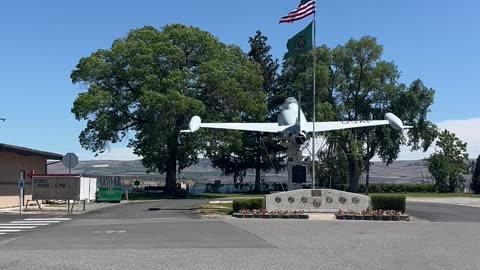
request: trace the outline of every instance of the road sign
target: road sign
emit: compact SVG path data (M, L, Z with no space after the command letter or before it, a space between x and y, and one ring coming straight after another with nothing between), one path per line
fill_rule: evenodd
M62 159L62 162L65 167L69 169L71 169L77 166L78 164L78 157L76 154L72 153L66 153Z
M18 188L20 189L24 189L25 184L25 180L23 179L19 179L18 182Z

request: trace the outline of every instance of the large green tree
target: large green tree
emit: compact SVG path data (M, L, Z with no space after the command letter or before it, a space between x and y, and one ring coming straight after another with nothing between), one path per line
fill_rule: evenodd
M267 172L271 170L279 171L282 167L281 162L283 156L284 148L280 143L281 137L276 134L264 134L257 132L243 132L237 139L226 144L217 144L214 151L208 151L214 154L210 156L213 166L222 170L223 174L232 175L235 180L240 177L244 177L248 171L253 169L255 172L255 191L261 191L261 178L262 172ZM267 110L261 118L261 121L276 121L276 110L279 103L283 98L278 96L276 82L277 77L278 61L273 59L270 53L271 47L267 42L268 38L261 33L261 31L257 31L255 36L249 38L250 50L247 55L251 62L257 66L263 79L262 89L265 96L265 104L267 104Z
M476 194L480 194L480 154L474 162L472 162L471 167L471 169L472 177L470 185L471 190Z
M262 92L262 76L259 68L249 60L237 46L227 46L210 34L197 28L173 23L159 30L150 26L130 31L126 37L116 39L110 49L100 49L89 56L81 59L71 75L72 83L86 86L86 91L79 94L73 105L72 111L77 119L86 121L86 128L80 133L80 144L86 149L99 153L105 151L110 143L128 140L136 155L140 155L144 166L151 172L166 173L166 191L171 194L175 191L176 172L197 162L198 156L207 146L207 141L213 144L222 142L222 138L228 134L218 132L216 138L201 132L190 134L180 134L180 129L186 129L191 116L199 115L206 121L255 121L265 114L264 96Z
M329 143L337 142L346 159L348 168L350 191L357 191L360 176L367 162L377 154L386 164L390 163L398 157L401 145L408 145L414 150L426 150L430 145L436 136L436 127L427 120L427 115L433 102L434 90L424 86L421 80L416 80L408 86L399 82L400 72L394 62L382 60L383 48L373 37L363 37L357 40L352 39L345 44L332 49L325 46L318 47L311 53L289 58L283 62L283 70L280 81L283 90L289 95L296 96L298 92L302 93L302 106L308 119L312 119L312 90L313 56L315 52L317 61L316 70L316 89L317 121L356 121L373 119L383 119L386 112L392 112L409 124L414 125L405 138L402 133L385 126L327 132L321 135L326 137Z
M328 144L325 144L319 149L318 154L319 165L316 168L316 175L318 175L318 179L317 184L320 187L337 189L338 190L344 190L348 183L348 172L347 161L346 157L337 141L337 138L332 138Z
M439 135L436 144L436 151L427 160L427 168L435 180L435 186L438 192L453 192L460 191L464 186L464 175L468 173L468 154L466 151L467 144L462 142L455 134L450 132L447 130L443 130Z

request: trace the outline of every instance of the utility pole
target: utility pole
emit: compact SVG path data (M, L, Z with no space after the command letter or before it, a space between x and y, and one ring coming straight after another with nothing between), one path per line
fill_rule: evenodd
M368 195L369 191L369 185L370 167L370 161L369 156L370 150L369 145L370 147L370 129L368 129L367 136L367 149L366 153L367 157L366 162L366 185L365 194ZM371 112L370 114L370 120L374 119L373 118L373 116Z

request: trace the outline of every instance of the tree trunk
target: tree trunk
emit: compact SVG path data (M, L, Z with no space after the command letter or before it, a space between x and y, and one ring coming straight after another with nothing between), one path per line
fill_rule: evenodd
M359 161L353 158L348 158L349 176L349 191L352 192L358 192L358 185L360 176L361 164Z
M256 167L255 170L255 186L254 191L256 192L260 192L261 190L261 171L260 167Z
M178 136L171 136L174 137L170 141L168 145L168 150L169 154L168 156L166 172L166 182L165 193L169 195L175 195L176 184L177 162L177 157L178 145L177 141Z

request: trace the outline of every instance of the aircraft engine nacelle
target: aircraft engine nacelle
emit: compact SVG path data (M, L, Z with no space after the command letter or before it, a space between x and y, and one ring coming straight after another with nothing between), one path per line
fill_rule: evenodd
M298 135L294 135L294 139L295 143L299 145L303 145L306 141L306 136L302 131L302 133Z
M391 113L386 113L385 116L385 120L388 120L390 126L394 129L400 131L404 129L405 128L402 121L395 115Z
M201 118L198 116L193 116L190 121L189 124L189 128L190 132L194 132L198 130L200 128L201 122Z

